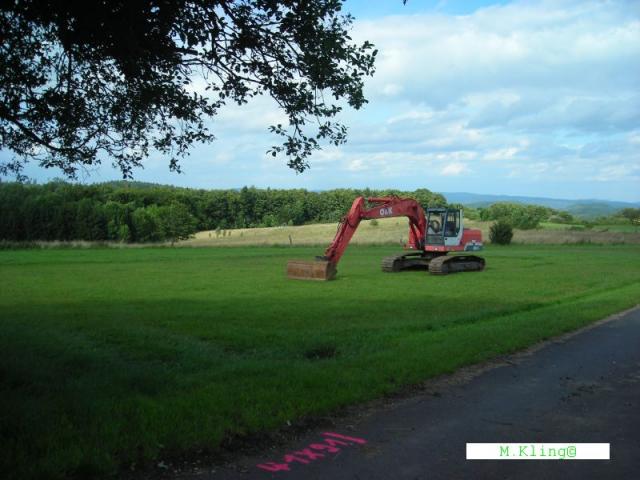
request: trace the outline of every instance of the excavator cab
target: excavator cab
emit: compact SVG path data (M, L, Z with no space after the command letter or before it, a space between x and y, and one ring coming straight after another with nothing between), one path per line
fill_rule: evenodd
M462 211L459 209L450 209L439 207L427 209L427 222L426 245L456 246L460 244L460 238L463 232L462 223Z

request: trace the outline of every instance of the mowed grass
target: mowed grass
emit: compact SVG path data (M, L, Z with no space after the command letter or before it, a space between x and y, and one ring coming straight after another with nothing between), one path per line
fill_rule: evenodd
M456 368L519 349L640 303L640 247L636 245L606 246L496 246L483 252L489 267L483 272L436 277L419 271L388 275L380 271L380 259L399 250L391 246L350 246L341 262L336 282L289 281L284 275L287 258L313 259L319 248L164 248L0 251L0 410L1 470L12 478L88 477L106 475L154 459L202 449L216 450L226 438L271 430L301 417L325 414L342 406L364 401Z

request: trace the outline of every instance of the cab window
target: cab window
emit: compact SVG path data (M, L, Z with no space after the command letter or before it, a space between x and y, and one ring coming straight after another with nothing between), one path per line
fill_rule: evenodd
M447 218L445 228L445 237L455 237L458 235L460 228L460 210L453 210L448 212L447 213Z

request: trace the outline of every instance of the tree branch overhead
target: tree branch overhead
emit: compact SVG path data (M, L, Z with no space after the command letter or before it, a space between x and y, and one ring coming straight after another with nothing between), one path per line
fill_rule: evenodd
M348 34L353 18L342 12L342 0L313 0L165 1L159 0L76 2L17 0L0 4L0 148L13 151L14 159L0 166L0 174L18 173L31 158L42 166L59 168L72 179L80 166L98 164L102 158L109 158L127 178L154 149L167 157L170 168L175 170L193 144L210 142L215 138L205 124L225 103L243 104L256 95L270 95L289 117L289 126L273 125L269 130L282 137L282 143L268 149L274 155L286 155L289 166L300 173L309 167L308 159L323 141L341 145L346 139L346 127L333 119L339 112L338 101L344 100L356 110L364 105L363 78L373 74L376 52L371 43L353 44ZM193 91L194 80L205 80L205 92Z

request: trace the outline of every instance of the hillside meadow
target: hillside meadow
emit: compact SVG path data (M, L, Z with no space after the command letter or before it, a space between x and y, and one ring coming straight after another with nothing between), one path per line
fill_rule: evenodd
M320 283L288 280L284 272L288 258L312 259L318 247L268 247L0 250L0 435L0 467L7 478L87 478L113 475L166 459L202 451L216 452L227 440L272 431L297 420L332 413L340 408L384 395L466 365L513 351L636 305L640 296L640 245L590 245L489 247L484 253L488 265L486 271L437 277L419 271L391 274L380 272L380 258L398 252L398 247L352 245L340 263L337 281Z
M180 243L181 246L248 246L255 245L306 246L311 245L328 246L336 233L337 223L261 228L216 230L202 231L197 233L191 238ZM571 225L543 223L540 228L529 230L514 230L513 243L532 244L580 244L584 243L605 244L640 244L640 229L630 225L604 225L589 229L579 229ZM355 245L404 245L408 238L408 221L404 218L387 218L374 221L362 221L351 242ZM485 243L488 243L490 226L493 222L474 221L465 219L465 227L481 229Z

